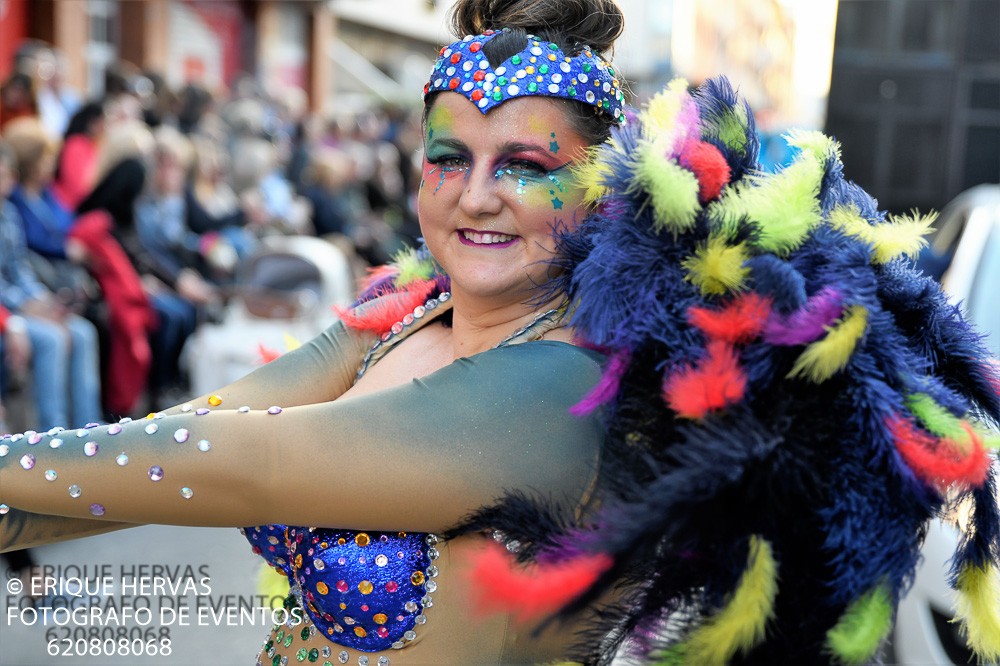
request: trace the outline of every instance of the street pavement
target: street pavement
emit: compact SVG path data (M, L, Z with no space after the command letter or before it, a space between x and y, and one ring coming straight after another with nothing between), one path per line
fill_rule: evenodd
M42 593L46 575L50 580L48 594L35 602L36 610L29 609L26 593L6 570L0 571L0 609L0 666L22 666L64 664L124 666L155 664L165 666L252 665L275 619L264 597L258 595L257 584L262 560L251 553L250 546L235 529L147 526L41 547L31 550L42 571L33 584Z

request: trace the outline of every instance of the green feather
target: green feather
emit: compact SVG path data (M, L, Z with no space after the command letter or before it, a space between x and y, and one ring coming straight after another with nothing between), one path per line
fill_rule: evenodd
M889 594L884 585L879 585L861 596L850 605L834 627L827 634L827 648L844 664L861 664L873 656L892 627L893 621L893 609Z

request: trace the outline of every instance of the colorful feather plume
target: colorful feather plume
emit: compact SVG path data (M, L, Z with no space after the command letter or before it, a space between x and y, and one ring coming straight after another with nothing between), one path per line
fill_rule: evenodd
M747 566L729 601L722 610L697 629L678 649L684 663L708 665L728 663L736 652L747 652L764 637L767 625L774 615L774 603L777 592L777 566L770 544L755 534L750 538L751 542Z
M771 311L770 300L755 293L751 292L737 297L720 309L693 307L688 310L688 322L706 335L709 339L727 342L734 344L750 342L760 336Z
M965 487L979 486L985 482L991 462L978 435L968 425L963 426L970 443L965 445L952 439L934 437L917 429L908 420L898 417L888 419L887 428L894 439L897 450L913 472L927 483L944 491L953 484Z
M682 260L681 264L688 272L685 279L698 286L703 295L721 295L743 289L750 270L745 264L748 257L744 243L729 245L725 238L718 236L710 236L705 243L699 245L694 251L693 255Z
M859 663L876 658L899 600L912 583L927 522L955 503L972 508L953 562L953 583L964 599L960 614L973 649L985 660L1000 656L996 573L1000 564L1000 519L988 433L1000 420L1000 375L980 337L936 283L915 271L910 260L923 244L930 217L887 217L868 194L846 178L837 142L816 132L792 132L787 139L797 152L793 163L774 175L759 171L753 114L725 79L713 79L693 91L677 80L630 123L613 132L576 171L593 211L576 227L556 233L558 275L544 296L569 295L573 330L586 345L609 352L603 375L572 412L583 415L601 407L606 436L591 502L582 520L573 507L515 492L477 513L452 534L498 530L522 544L521 559L535 558L540 589L532 589L530 569L512 570L503 552L477 573L487 596L532 609L523 616L566 616L609 597L620 600L595 614L594 627L573 655L580 662L608 665L618 656L662 664ZM569 570L572 585L551 585Z
M842 663L852 665L868 662L876 653L893 626L894 613L890 594L884 585L879 585L853 602L827 635L827 644L832 654Z
M961 623L970 645L979 656L988 661L993 662L1000 660L1000 573L995 566L969 566L959 573L957 580L958 603L957 608L957 618Z
M469 587L474 593L473 603L478 612L485 613L504 611L513 613L519 621L524 622L540 619L564 606L590 587L600 574L611 566L611 559L604 555L581 556L570 560L547 564L537 564L526 567L518 565L512 556L500 544L490 543L480 554L472 558L472 565L468 575Z
M843 315L842 296L834 287L825 287L809 299L803 307L789 315L783 316L775 311L765 326L764 338L767 343L775 345L794 346L811 343L824 334Z
M809 345L798 358L788 374L789 378L804 377L814 382L819 383L827 380L845 367L867 327L868 312L863 306L850 306L841 321L828 329L827 335L823 339Z
M680 417L694 419L702 418L711 412L739 402L743 397L746 386L747 378L740 368L737 355L732 345L722 340L713 340L708 343L704 356L696 366L683 368L669 375L664 384L663 392L665 401Z

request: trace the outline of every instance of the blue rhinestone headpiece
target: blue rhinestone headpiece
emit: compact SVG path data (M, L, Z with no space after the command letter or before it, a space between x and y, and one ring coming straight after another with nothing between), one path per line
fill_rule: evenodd
M605 110L618 124L625 122L624 95L612 66L587 46L577 56L571 57L565 54L558 45L529 35L524 49L493 68L483 52L484 45L502 33L490 30L479 36L470 36L442 48L424 90L424 98L437 91L454 91L462 94L475 104L484 115L494 107L510 99L527 96L544 96L574 100Z

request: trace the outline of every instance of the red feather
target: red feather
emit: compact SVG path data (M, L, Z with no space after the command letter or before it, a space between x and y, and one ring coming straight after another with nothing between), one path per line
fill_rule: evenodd
M261 360L261 364L266 364L279 357L282 353L267 347L262 343L258 343L258 353Z
M400 321L417 307L425 302L436 284L433 279L409 282L403 291L388 293L366 302L354 308L333 308L341 320L350 328L382 334L389 331L393 325Z
M682 166L694 173L699 183L699 200L702 205L717 198L720 194L723 187L731 181L731 170L722 152L713 144L702 141L690 141L684 147L679 157L679 161Z
M738 402L743 398L747 379L740 367L735 350L728 342L713 340L707 344L706 354L695 367L686 367L667 377L664 383L663 393L666 403L681 417L696 419L701 418L710 412Z
M583 556L571 560L550 564L518 565L500 544L490 543L486 549L472 558L472 567L468 573L474 609L482 615L499 612L512 612L519 621L539 620L556 612L588 589L612 563L610 556L602 554Z
M908 420L895 415L886 420L886 425L892 435L897 449L906 463L916 475L926 482L942 490L953 484L965 486L980 486L985 482L991 461L985 450L981 437L967 424L962 424L969 436L971 448L947 438L938 438L917 428Z
M689 322L703 332L709 339L729 342L734 344L749 342L762 334L771 311L771 300L756 293L750 292L741 295L730 301L720 310L696 307L689 308L687 317Z

